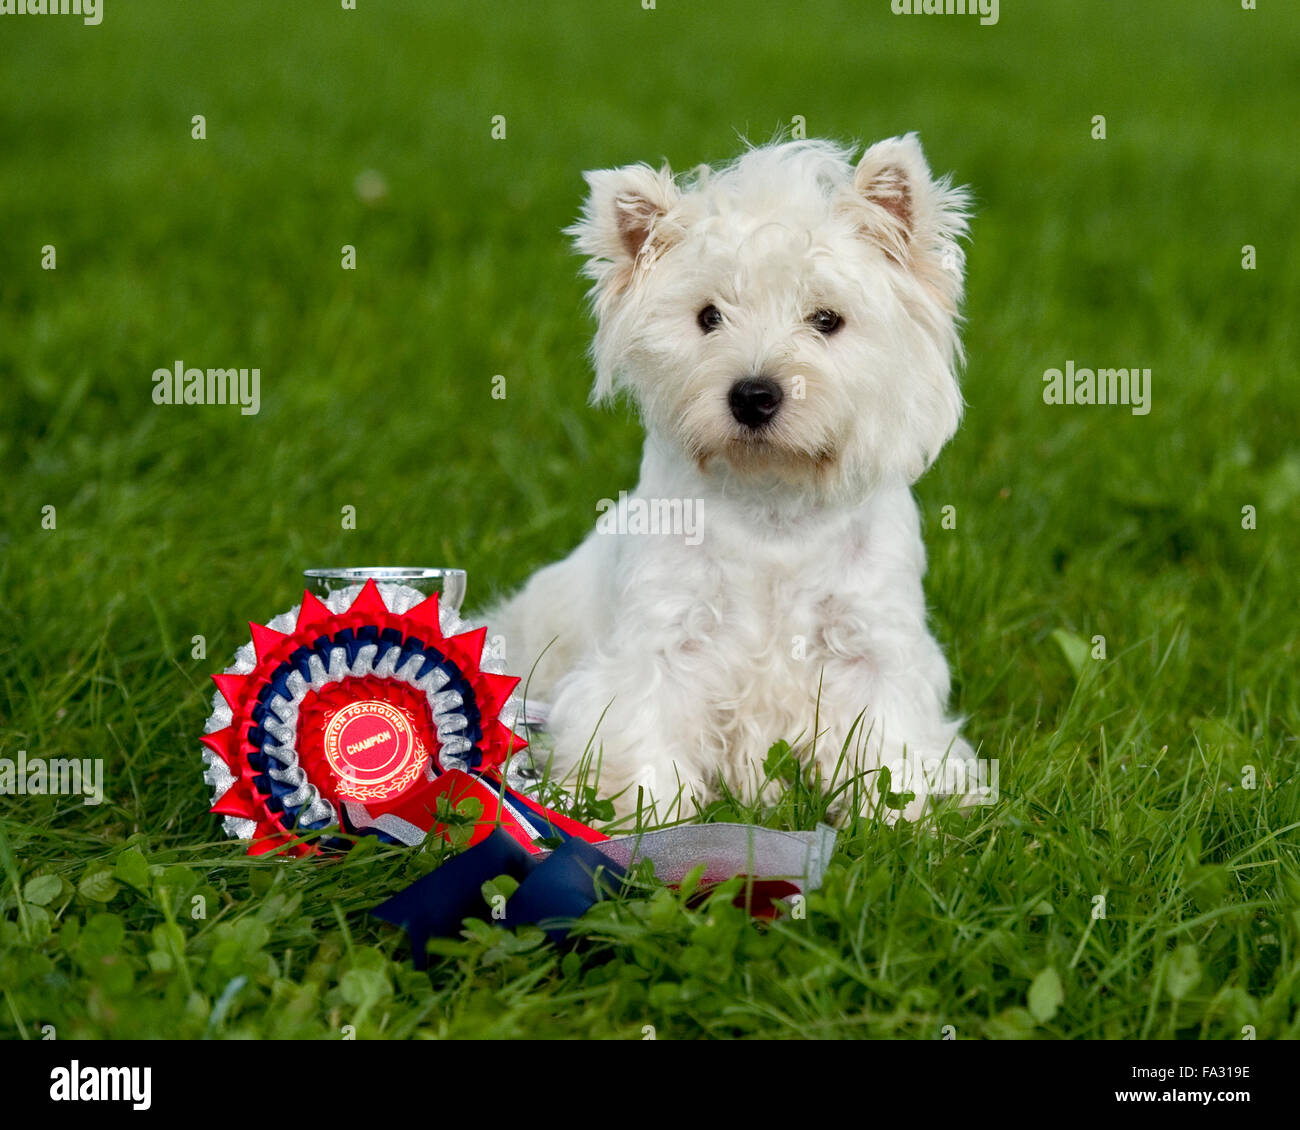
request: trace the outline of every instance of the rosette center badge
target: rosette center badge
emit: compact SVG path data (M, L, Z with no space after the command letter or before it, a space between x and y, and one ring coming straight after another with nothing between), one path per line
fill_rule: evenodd
M335 713L326 726L323 743L325 756L339 779L338 793L362 800L384 800L398 795L419 778L428 760L428 752L416 737L414 717L384 702L369 700L348 705Z

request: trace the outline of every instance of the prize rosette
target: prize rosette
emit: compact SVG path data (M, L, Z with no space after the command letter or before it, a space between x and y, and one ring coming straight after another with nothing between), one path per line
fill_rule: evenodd
M202 740L206 779L213 789L212 811L222 817L227 834L249 841L249 854L284 851L307 855L322 846L346 847L346 839L312 835L329 828L414 845L441 828L435 819L440 796L455 804L468 795L479 796L489 820L498 820L521 842L530 843L556 833L558 822L597 835L505 788L500 779L508 758L528 744L498 718L519 682L483 652L487 628L471 628L437 598L404 585L378 585L371 579L320 599L305 591L300 605L266 624L250 623L252 640L237 652L234 664L215 678L217 692ZM492 830L486 820L471 844Z
M379 582L371 577L319 598L305 591L301 604L264 624L250 622L251 640L237 651L232 665L214 678L217 690L202 739L204 776L227 835L247 841L249 854L311 855L323 849L345 849L361 834L414 847L431 835L457 841L465 849L371 911L408 932L415 966L425 968L427 939L456 934L464 918L484 915L483 884L497 875L510 874L519 884L506 907L508 924L541 923L557 941L567 936L568 925L609 890L600 878L618 879L643 860L652 862L657 878L672 885L702 866L701 889L737 875L748 878L742 901L756 916L774 916L776 901L817 888L836 839L832 828L792 832L739 824L681 825L612 838L538 802L524 791L530 784L509 765L528 743L500 719L524 719L518 684L485 649L487 627L472 627L450 606L405 584ZM450 834L448 809L456 809L460 834Z

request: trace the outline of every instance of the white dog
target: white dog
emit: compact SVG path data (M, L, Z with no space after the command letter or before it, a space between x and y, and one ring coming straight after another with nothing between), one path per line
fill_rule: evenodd
M663 807L682 791L703 801L717 795L719 781L752 797L767 749L784 737L829 780L844 747L856 771L890 765L894 790L917 794L903 814L914 818L935 788L916 768L974 758L945 712L950 680L945 659L927 629L919 517L910 489L958 426L963 404L956 377L967 194L932 177L915 134L872 145L854 168L851 152L826 141L798 140L751 149L722 169L699 168L688 180L642 165L587 173L590 194L581 220L569 230L593 280L595 403L626 391L639 408L647 433L638 487L569 557L536 573L522 591L486 618L505 639L509 670L533 674L528 697L548 700L556 770L570 772L588 748L599 758L599 787L621 813L636 809L638 784Z

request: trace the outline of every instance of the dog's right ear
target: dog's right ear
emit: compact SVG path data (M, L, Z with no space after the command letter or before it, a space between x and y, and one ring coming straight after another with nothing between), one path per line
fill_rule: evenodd
M671 244L675 236L663 219L680 197L680 192L667 165L656 171L644 163L615 169L591 171L584 174L590 190L581 219L565 231L573 238L576 250L588 257L584 272L596 282L596 296L618 294L630 284L638 266L646 265Z

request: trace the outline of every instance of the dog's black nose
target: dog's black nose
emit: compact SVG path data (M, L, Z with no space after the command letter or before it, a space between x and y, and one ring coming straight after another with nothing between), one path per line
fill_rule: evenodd
M733 385L729 393L729 407L734 418L741 424L750 428L757 429L768 423L775 414L783 398L781 387L776 381L765 377L742 379Z

